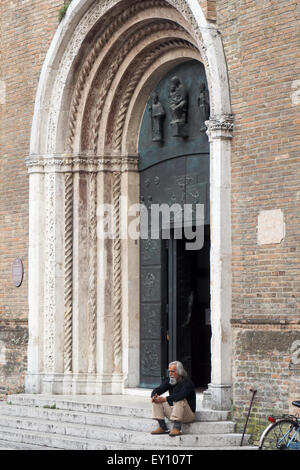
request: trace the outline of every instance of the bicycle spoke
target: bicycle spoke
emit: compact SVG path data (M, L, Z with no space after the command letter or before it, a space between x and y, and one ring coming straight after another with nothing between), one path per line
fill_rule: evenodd
M262 450L288 450L291 439L296 429L295 425L292 421L288 420L282 420L275 423L269 430L264 439L262 446Z

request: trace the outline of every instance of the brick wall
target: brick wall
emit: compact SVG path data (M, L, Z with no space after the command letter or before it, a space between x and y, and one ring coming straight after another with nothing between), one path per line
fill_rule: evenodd
M29 143L35 96L41 68L55 30L58 24L57 11L64 1L50 0L42 2L38 0L1 0L0 31L1 35L0 54L0 390L21 390L24 382L24 372L26 368L27 325L28 306L27 299L28 206L28 178L24 160L29 152ZM20 257L24 265L24 280L20 288L13 287L11 269L15 257Z
M207 20L211 21L215 21L216 19L216 0L199 0L200 4L201 7Z
M234 376L234 401L236 417L244 422L250 399L249 388L255 383L258 389L252 425L255 429L262 421L265 426L265 410L269 405L281 412L289 410L289 401L300 396L299 371L292 361L292 348L300 338L299 312L300 300L300 214L299 210L300 186L300 109L299 105L300 47L299 33L300 5L298 0L217 0L217 25L222 34L230 81L232 105L235 123L232 160L233 300L234 354L233 368ZM257 239L258 216L261 210L281 209L284 216L286 234L281 243L259 245Z

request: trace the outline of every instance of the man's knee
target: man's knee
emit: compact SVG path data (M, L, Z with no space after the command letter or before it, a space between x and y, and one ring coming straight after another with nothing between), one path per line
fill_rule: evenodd
M164 413L164 411L161 403L152 403L152 416L155 418L157 416L161 417Z
M195 416L190 407L186 399L185 399L173 403L173 408L172 413L170 419L172 421L179 421L184 423L188 423L194 421Z
M169 402L158 403L154 403L153 401L152 406L152 418L155 419L161 419L165 417L170 418L170 416L172 412L172 407L167 403Z

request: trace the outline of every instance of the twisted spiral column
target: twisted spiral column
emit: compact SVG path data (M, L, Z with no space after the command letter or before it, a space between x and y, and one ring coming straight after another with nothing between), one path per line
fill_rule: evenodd
M115 230L113 244L113 325L114 329L113 336L113 343L114 373L121 373L122 368L121 365L122 331L121 306L121 296L122 292L121 277L121 252L120 229L120 208L119 206L121 190L121 173L118 171L113 173L113 202L115 218Z
M96 217L97 197L97 173L89 173L89 271L88 294L88 320L89 324L88 328L89 334L89 350L88 373L96 373L96 343L97 321L96 294L97 274L96 276L97 262L97 221Z
M72 285L73 263L73 173L69 173L65 175L65 200L64 204L65 218L65 250L64 283L64 372L72 372L72 325L73 321L72 316L73 316L72 307L72 296L73 292Z

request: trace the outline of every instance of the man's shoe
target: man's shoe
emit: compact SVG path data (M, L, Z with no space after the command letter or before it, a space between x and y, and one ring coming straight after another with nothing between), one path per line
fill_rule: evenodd
M170 437L174 437L178 436L182 434L181 431L182 430L178 430L180 429L174 427L169 434Z
M152 436L153 435L168 434L169 432L169 430L168 429L164 429L159 426L159 427L151 432Z

